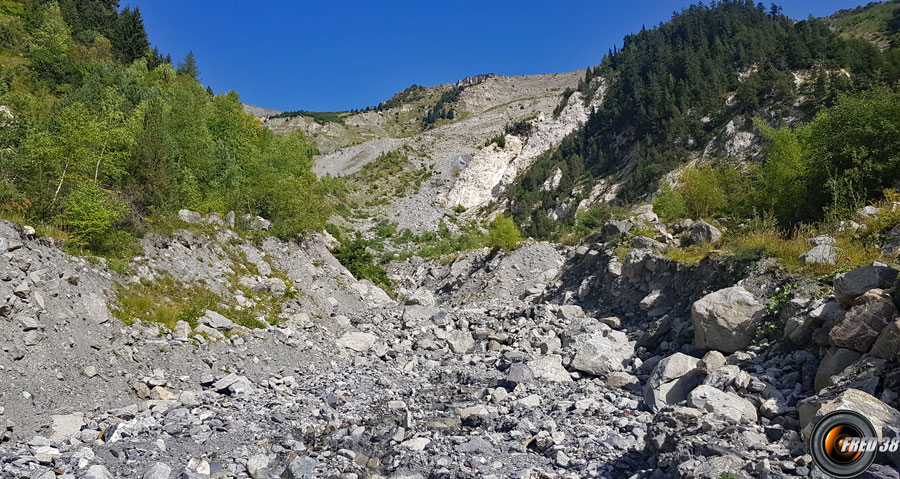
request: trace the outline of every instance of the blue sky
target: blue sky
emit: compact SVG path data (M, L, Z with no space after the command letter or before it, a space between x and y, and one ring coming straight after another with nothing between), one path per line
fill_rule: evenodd
M649 0L567 1L471 1L437 2L432 0L360 1L188 0L120 0L121 5L140 6L151 42L179 61L189 49L194 51L201 71L201 81L219 92L237 89L245 103L284 110L332 111L366 107L384 100L413 83L428 85L452 82L465 76L491 72L512 75L571 71L599 63L607 49L621 42L624 35L666 20L691 1ZM798 0L780 2L791 18L828 15L836 10L868 3L850 0Z

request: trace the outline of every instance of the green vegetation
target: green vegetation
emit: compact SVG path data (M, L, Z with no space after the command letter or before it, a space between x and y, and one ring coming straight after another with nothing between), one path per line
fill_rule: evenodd
M111 308L113 315L126 324L132 324L136 320L146 323L158 324L174 330L177 321L185 321L193 328L197 326L198 319L203 316L206 310L211 310L219 313L241 326L249 328L261 328L266 324L258 318L266 318L274 324L278 319L273 315L277 312L271 304L264 302L254 308L238 308L233 304L223 305L223 298L215 293L197 285L183 283L170 277L164 277L151 281L144 281L127 286L119 284L116 301Z
M459 100L459 95L465 87L454 87L449 90L443 92L433 107L429 109L422 119L422 130L426 129L430 127L440 120L444 119L453 120L457 115L453 108L454 104Z
M312 118L316 122L323 125L330 123L344 124L344 114L341 112L313 112L301 110L284 112L272 116L271 118L285 118L300 117L300 116Z
M328 195L336 211L346 216L368 216L370 212L363 211L367 208L387 204L394 198L399 198L418 193L423 182L432 176L433 170L424 166L417 168L409 158L407 148L385 153L363 166L359 171L342 178L333 178L327 177L320 181Z
M896 47L900 41L897 35L900 31L900 1L893 0L882 2L874 2L852 9L841 10L832 15L825 20L828 25L838 30L843 37L865 39L880 45L892 45Z
M790 21L776 6L768 10L742 0L717 2L712 6L695 5L675 14L670 22L626 37L623 49L610 51L599 68L589 69L583 84L590 85L596 75L613 77L601 107L591 115L585 126L562 141L557 148L541 156L505 193L513 217L529 236L547 237L560 227L571 227L573 218L557 223L546 218L546 211L556 206L562 198L574 197L576 203L590 192L595 179L619 172L629 158L637 157L636 165L618 196L623 201L633 201L656 189L661 176L683 164L689 156L717 135L734 115L751 114L765 108L770 113L809 120L820 110L841 102L843 109L853 109L853 100L839 101L843 94L869 101L862 92L875 89L884 102L857 119L857 125L867 124L873 114L881 118L894 98L887 98L882 83L893 84L900 76L900 59L893 49L883 52L868 42L840 37L819 20ZM763 174L776 188L791 185L786 156L782 164ZM550 192L540 188L558 167L563 173L559 188ZM811 72L811 80L796 87L793 72L799 69ZM791 146L782 144L777 129L769 141L784 146L783 155L791 155ZM849 135L865 135L865 128L852 128L838 137L845 141ZM786 203L776 206L784 216L802 216L811 212L786 212ZM819 126L825 128L829 117L818 118ZM896 134L875 143L892 142ZM818 169L820 174L829 175L828 170ZM725 102L734 93L734 102ZM709 212L710 205L700 207Z
M530 134L533 128L532 121L533 117L517 121L513 123L509 123L505 126L504 130L504 134L514 135L519 136L526 136Z
M434 259L464 251L475 250L486 246L488 236L476 225L470 225L460 228L459 234L452 234L443 224L438 233L427 233L417 237L407 236L406 239L418 244L418 249L413 252L424 259Z
M489 146L493 144L496 144L498 148L504 149L506 145L506 139L505 134L501 134L498 135L487 140L485 146Z
M143 233L154 220L170 216L178 209L258 214L274 220L276 234L286 237L321 227L328 214L320 184L310 170L315 147L299 133L277 137L244 112L237 93L214 96L196 80L200 74L192 52L175 69L168 57L149 47L139 9L115 10L116 3L97 0L51 2L43 0L3 1L0 17L0 102L13 113L0 132L0 215L32 224L40 231L58 230L70 248L112 257L127 257L132 236Z
M366 242L358 236L350 241L345 241L331 253L358 279L368 279L389 293L392 291L392 284L388 278L384 269L380 266L376 260L376 256L368 249Z
M522 239L520 232L512 219L501 214L490 223L487 245L492 248L507 250L513 250L517 248Z
M754 343L763 346L769 346L781 340L784 336L785 321L780 315L781 310L786 303L791 299L793 291L798 285L790 283L778 289L776 293L770 298L766 308L766 317L754 326Z
M415 84L411 85L411 86L396 94L390 99L381 103L374 108L377 111L385 111L402 105L403 104L413 103L424 99L427 93L427 89L425 87Z
M742 172L726 165L687 169L682 175L676 188L664 188L653 205L665 219L673 219L682 217L705 218L716 216L750 217L754 210L770 212L782 227L792 228L801 223L820 222L832 223L848 217L867 202L878 200L886 189L892 186L900 174L900 94L885 87L841 97L833 107L824 109L809 123L794 130L787 127L775 129L758 119L754 121L766 143L766 160Z

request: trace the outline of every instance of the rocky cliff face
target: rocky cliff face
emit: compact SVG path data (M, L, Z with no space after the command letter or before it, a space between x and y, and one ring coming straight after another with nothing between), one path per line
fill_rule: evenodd
M475 154L472 161L460 174L447 195L446 203L451 207L460 205L466 208L481 206L497 199L507 186L531 165L535 158L559 144L562 139L584 124L590 111L602 102L603 88L600 86L600 93L586 106L579 91L570 96L566 105L558 116L539 113L531 122L531 131L523 138L512 135L506 135L506 147L501 149L493 148L486 148Z

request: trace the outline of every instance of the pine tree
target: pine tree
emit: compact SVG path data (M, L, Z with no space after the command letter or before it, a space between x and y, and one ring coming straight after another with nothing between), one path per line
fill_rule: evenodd
M186 75L196 79L200 75L193 51L189 51L186 55L183 61L178 64L176 71L179 75Z
M135 7L132 11L131 7L126 7L119 15L111 35L114 49L119 60L128 63L143 57L148 53L150 46L139 8Z

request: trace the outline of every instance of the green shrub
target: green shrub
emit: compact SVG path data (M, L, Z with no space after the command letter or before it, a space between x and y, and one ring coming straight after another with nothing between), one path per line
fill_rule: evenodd
M485 146L489 146L492 144L496 144L500 149L505 148L506 144L505 134L501 134L491 138L486 142Z
M522 239L521 234L519 230L512 219L502 214L500 214L490 223L487 245L492 248L497 248L505 250L512 250L517 248Z
M755 188L757 192L754 204L771 211L785 224L803 219L804 195L806 186L804 181L808 166L803 154L802 147L797 134L787 126L775 130L758 118L753 123L760 131L767 144L766 159L757 173Z
M94 181L86 181L81 183L68 195L65 206L64 219L70 233L69 239L72 246L83 248L99 253L107 252L123 240L121 231L114 235L114 226L123 216L126 210L124 203L107 195Z
M385 271L376 261L375 255L368 251L366 242L358 236L353 241L346 241L340 246L334 249L333 254L357 279L367 279L389 292L392 291L392 285Z
M686 217L686 208L684 200L682 196L677 190L673 189L670 185L666 184L662 189L653 202L653 211L661 218L668 221Z
M678 191L683 199L686 214L693 218L709 218L727 203L725 193L715 169L708 167L703 168L689 168L681 176Z

